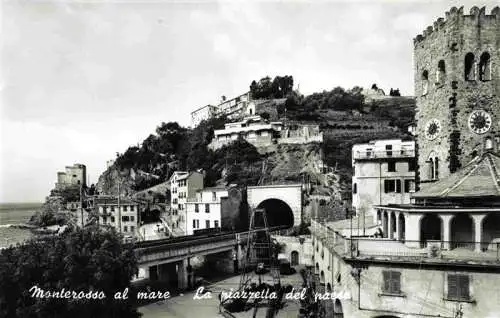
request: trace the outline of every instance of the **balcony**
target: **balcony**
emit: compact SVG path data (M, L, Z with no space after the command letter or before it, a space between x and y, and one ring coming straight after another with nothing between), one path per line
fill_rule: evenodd
M353 154L353 159L356 160L379 159L392 158L411 158L415 157L415 149L397 149L395 150L372 151L355 151Z
M328 226L319 222L311 220L311 232L317 239L322 241L327 248L334 253L346 259L372 261L406 262L453 264L462 264L489 265L500 266L500 242L492 242L480 251L476 251L477 242L468 242L428 241L422 245L420 241L402 241L386 238L362 237L347 237L342 235Z

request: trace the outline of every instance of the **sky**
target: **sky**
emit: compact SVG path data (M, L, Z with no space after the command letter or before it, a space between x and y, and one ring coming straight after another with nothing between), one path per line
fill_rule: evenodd
M42 202L54 185L57 172L74 163L86 164L90 182L95 183L106 167L106 161L116 158L116 152L124 152L129 146L138 144L162 122L176 121L187 127L191 111L207 104L216 104L222 95L229 97L247 92L251 81L267 76L292 75L297 86L304 95L337 87L370 86L375 83L386 91L398 87L403 95L413 95L413 38L453 6L465 6L465 13L474 5L486 5L488 14L497 2L441 1L221 1L62 1L6 0L1 2L1 37L0 184L0 202Z

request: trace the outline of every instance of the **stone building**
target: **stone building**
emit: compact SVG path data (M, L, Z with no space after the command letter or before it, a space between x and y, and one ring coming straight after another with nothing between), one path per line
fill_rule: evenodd
M86 165L76 163L75 165L65 167L65 172L57 172L57 178L56 189L61 189L67 186L78 185L86 186L86 177L87 179L86 170Z
M498 75L500 71L500 9L496 6L488 16L484 7L480 9L476 7L471 8L469 15L464 14L463 7L459 9L453 7L446 15L446 19L440 18L414 39L414 71L415 91L417 102L417 135L419 158L418 164L421 168L420 180L425 181L443 178L463 167L487 146L491 144L496 148L500 140L500 79Z
M417 174L417 192L412 195L410 204L385 204L374 207L382 222L352 220L336 222L312 221L315 271L322 285L335 291L337 296L333 301L335 317L497 317L500 310L500 274L500 158L498 154L499 110L499 80L498 69L500 25L500 9L496 6L488 16L483 8L472 7L469 15L463 15L463 9L452 8L446 15L446 20L440 19L415 39L415 90L417 94L416 142Z
M391 203L406 204L410 204L410 194L415 192L415 173L416 169L415 152L415 141L390 140L379 140L364 144L357 144L352 147L352 165L353 169L352 186L352 207L356 214L372 215L376 220L380 220L377 216L374 207L376 205L387 204Z
M283 128L280 134L280 138L278 139L278 143L283 144L304 144L316 142L319 143L323 143L323 132L320 131L319 125L311 124L300 124L287 122Z

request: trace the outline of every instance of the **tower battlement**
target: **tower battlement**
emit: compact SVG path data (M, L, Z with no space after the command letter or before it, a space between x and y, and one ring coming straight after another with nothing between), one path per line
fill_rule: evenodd
M439 17L433 24L428 26L423 32L414 38L414 46L424 41L433 34L442 30L451 25L461 28L465 27L470 22L476 22L475 25L480 25L488 23L492 20L496 21L500 21L500 7L497 6L492 9L490 15L486 14L486 7L480 8L474 5L470 10L470 15L464 15L464 8L463 6L459 8L453 7L445 13L445 18Z

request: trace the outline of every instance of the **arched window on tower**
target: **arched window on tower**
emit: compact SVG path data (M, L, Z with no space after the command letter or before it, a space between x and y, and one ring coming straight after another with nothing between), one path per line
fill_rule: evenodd
M437 180L439 176L439 159L434 151L432 151L429 155L428 159L426 163L427 169L427 175L429 180Z
M464 64L464 68L465 74L464 72L465 80L467 81L471 81L475 80L475 71L474 54L470 53L467 53L465 57Z
M422 95L427 95L428 91L429 82L428 77L428 71L426 70L424 70L422 74Z
M478 155L478 154L477 150L473 150L471 153L471 160L475 159Z
M428 176L429 180L433 180L434 178L434 161L431 157L427 162L428 170Z
M487 81L491 80L491 66L490 55L488 52L484 52L480 57L479 66L479 77L481 81Z
M440 60L438 63L438 68L436 72L436 86L440 86L444 84L445 82L446 73L445 64L444 60Z
M491 138L492 137L486 137L485 142L485 149L488 150L493 150L493 142Z

